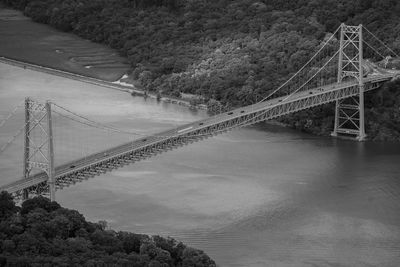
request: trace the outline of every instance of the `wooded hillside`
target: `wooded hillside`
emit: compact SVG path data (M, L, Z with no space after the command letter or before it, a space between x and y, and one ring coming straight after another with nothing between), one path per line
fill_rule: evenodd
M191 248L171 238L165 238L158 236L150 236L121 231L117 232L108 228L106 222L93 223L86 221L82 214L77 211L64 208L57 203L41 196L25 201L21 208L16 206L8 193L0 192L0 266L109 266L158 267L178 266L183 267L216 267L215 262L208 257L203 251Z

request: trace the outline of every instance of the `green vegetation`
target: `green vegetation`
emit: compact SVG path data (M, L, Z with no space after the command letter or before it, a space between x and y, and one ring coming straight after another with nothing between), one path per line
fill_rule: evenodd
M396 0L284 0L157 0L150 1L134 0L1 0L9 5L22 10L35 21L49 24L61 30L73 32L82 37L108 45L119 50L129 61L132 67L132 74L146 90L178 97L182 93L200 95L213 111L234 107L253 103L275 89L310 58L318 44L342 22L354 25L363 24L383 41L400 53L400 2ZM332 129L333 119L333 110L331 105L314 109L281 119L286 123L302 130L319 134L326 134ZM379 140L399 140L400 132L382 116L368 116L367 128L371 138ZM399 111L398 101L390 94L391 90L385 90L366 97L373 99L391 99L394 106L384 107L380 114L388 113L397 118ZM382 135L374 128L385 123L386 134ZM376 110L369 108L366 113L374 115Z
M16 206L8 193L2 192L0 196L0 266L134 266L138 267L142 266L161 267L169 266L196 267L217 266L204 252L189 247L171 238L163 238L159 236L150 236L126 232L117 232L106 228L107 224L103 221L96 223L87 222L79 212L61 207L57 202L51 202L45 197L38 197L25 201L21 208Z

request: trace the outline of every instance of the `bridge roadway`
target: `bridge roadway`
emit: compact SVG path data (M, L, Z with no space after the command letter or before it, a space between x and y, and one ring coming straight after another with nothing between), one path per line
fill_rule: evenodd
M172 129L129 142L56 167L56 188L60 189L83 180L149 157L159 153L163 152L228 131L234 128L244 127L261 121L273 119L277 117L338 100L357 95L359 89L356 81L338 83L299 92L288 97L284 96L240 108ZM27 189L30 193L46 192L48 190L47 175L44 171L26 179L20 179L7 185L0 187L0 191L5 190L15 195L15 197L20 197L23 189ZM380 87L382 83L394 78L396 74L375 74L364 78L365 91L369 91Z

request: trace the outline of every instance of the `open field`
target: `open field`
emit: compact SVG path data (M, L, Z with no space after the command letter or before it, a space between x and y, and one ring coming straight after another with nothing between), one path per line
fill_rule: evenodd
M121 57L116 51L99 44L88 41L71 34L61 32L46 25L35 23L18 11L11 10L0 6L0 34L1 38L0 47L0 55L17 60L75 73L100 79L110 81L118 80L122 76L128 71L129 66L125 58Z

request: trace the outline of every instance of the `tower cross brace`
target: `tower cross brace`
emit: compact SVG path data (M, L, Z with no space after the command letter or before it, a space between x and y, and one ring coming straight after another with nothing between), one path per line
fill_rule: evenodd
M23 176L26 180L29 178L33 170L36 169L46 172L48 179L47 183L50 191L50 198L53 202L55 199L55 171L53 138L51 108L51 102L48 101L44 104L39 103L29 98L25 98L25 125L24 148ZM22 196L23 200L29 198L29 191L25 189Z
M365 126L364 104L363 61L363 36L362 31L363 27L361 24L357 26L352 26L341 24L340 39L340 45L337 82L340 83L346 79L356 79L358 82L359 92L357 96L339 100L336 101L335 118L334 131L332 132L332 136L355 136L357 140L362 141L366 139Z

